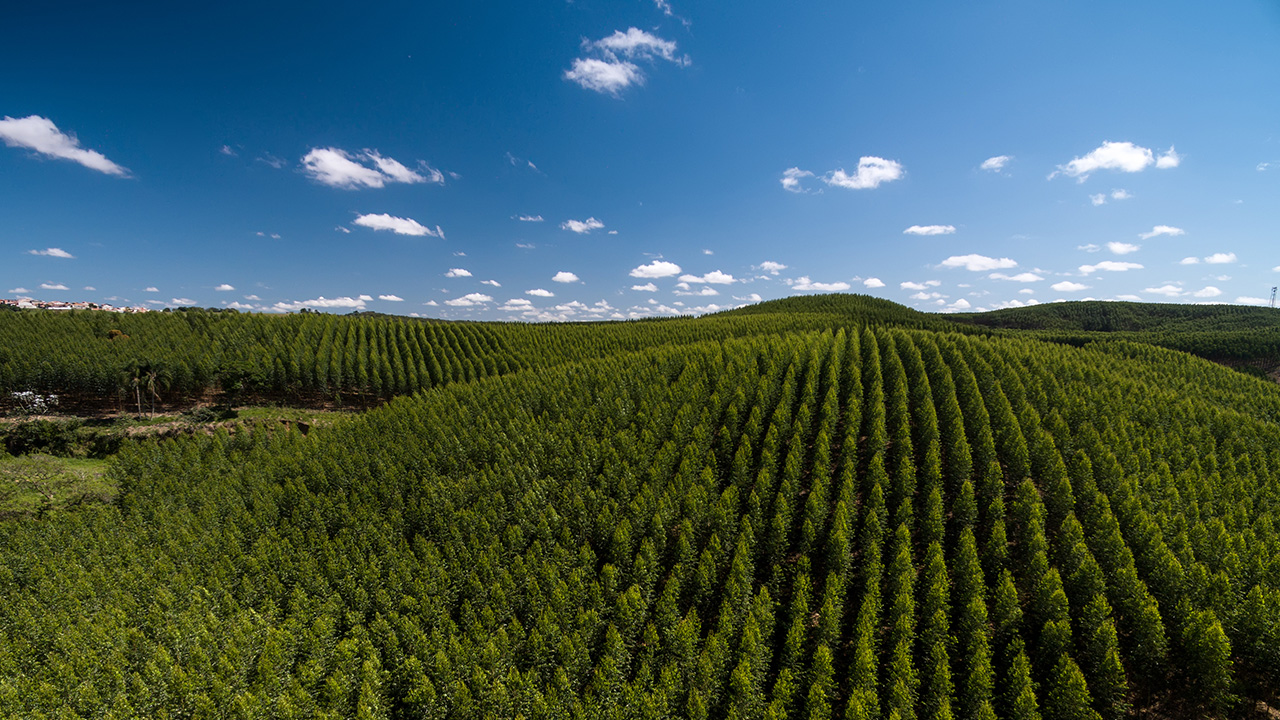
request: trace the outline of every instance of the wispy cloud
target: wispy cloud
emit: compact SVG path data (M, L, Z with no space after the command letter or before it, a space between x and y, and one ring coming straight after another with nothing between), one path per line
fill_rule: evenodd
M908 234L922 236L932 236L953 234L957 231L953 225L926 225L928 226L913 225L903 231L904 234Z
M365 149L357 153L351 153L338 148L313 148L301 159L304 172L315 180L327 186L344 189L379 188L391 183L430 183L441 184L445 181L443 173L419 161L417 170L412 170L394 159L382 156L377 151Z
M998 172L1004 169L1009 162L1013 159L1012 156L1005 155L1001 155L988 158L980 165L980 169L987 171Z
M23 118L14 118L6 116L0 121L0 137L8 146L25 148L46 156L75 162L85 167L110 175L125 177L129 176L129 170L113 162L97 151L82 148L75 135L62 132L50 119L34 115Z
M962 268L975 272L982 272L1017 267L1017 262L1009 258L993 258L976 254L969 254L960 256L953 256L943 260L940 267L949 268Z
M680 266L674 263L664 261L656 260L648 264L639 266L631 270L629 274L632 277L648 279L654 279L674 276L680 274L681 270Z
M1076 178L1080 182L1084 182L1091 174L1100 170L1108 170L1132 173L1139 172L1153 165L1160 169L1176 168L1182 158L1171 148L1157 159L1153 151L1130 142L1118 142L1106 141L1100 146L1084 156L1075 158L1057 169L1049 178L1062 174Z
M68 259L72 259L75 257L72 254L59 248L55 248L51 247L44 250L33 249L28 251L29 254L34 255Z
M560 225L561 229L568 230L578 234L586 234L594 230L606 227L603 222L591 216L585 220L567 220Z
M1130 270L1143 269L1143 265L1131 262L1115 261L1106 260L1092 265L1081 265L1078 270L1083 274L1087 275L1097 271L1118 272L1122 272Z
M796 167L792 167L784 171L780 182L783 188L788 191L798 193L806 192L801 183L802 178L813 177L814 173Z
M522 222L543 222L544 218L540 215L519 215L516 219Z
M1149 232L1140 233L1139 237L1145 241L1154 237L1165 235L1172 236L1180 236L1185 234L1184 229L1166 225L1157 225Z
M368 214L359 216L355 219L354 224L376 230L389 230L397 234L413 236L426 236L443 238L444 234L438 224L434 230L424 226L410 218L402 218L389 215L390 214Z
M621 91L633 85L643 84L645 76L637 62L651 62L661 59L683 67L691 63L688 56L677 56L677 44L631 26L626 32L616 31L611 35L596 41L583 40L583 48L589 57L574 58L570 69L564 71L564 78L578 84L583 88L604 94L618 96Z

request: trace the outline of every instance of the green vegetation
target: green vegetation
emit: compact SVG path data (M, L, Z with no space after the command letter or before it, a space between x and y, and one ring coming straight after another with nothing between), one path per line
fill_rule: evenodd
M484 370L299 433L251 417L243 430L124 445L105 473L119 493L113 502L54 507L0 521L0 715L16 717L369 718L1017 718L1230 717L1280 701L1280 387L1179 352L1126 340L1075 347L987 331L953 333L937 319L867 303L873 322L858 314L860 299L824 298L808 313L803 302L692 320L574 326L436 325L386 319L217 317L252 328L303 327L408 337L420 328L471 339L457 364Z

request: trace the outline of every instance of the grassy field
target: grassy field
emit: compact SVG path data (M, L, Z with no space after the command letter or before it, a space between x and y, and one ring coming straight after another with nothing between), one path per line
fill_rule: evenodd
M40 454L25 456L0 458L0 516L33 514L86 501L110 501L117 494L117 485L106 476L107 461L83 458L61 458Z

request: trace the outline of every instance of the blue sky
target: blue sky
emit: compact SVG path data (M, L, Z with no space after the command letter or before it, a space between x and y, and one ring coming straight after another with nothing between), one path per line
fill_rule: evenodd
M125 304L227 306L264 311L361 309L459 319L584 320L712 311L762 299L839 290L872 294L928 311L976 310L1066 299L1263 303L1280 279L1276 203L1280 182L1280 6L1272 2L699 3L674 0L530 3L254 4L9 7L0 35L0 293Z

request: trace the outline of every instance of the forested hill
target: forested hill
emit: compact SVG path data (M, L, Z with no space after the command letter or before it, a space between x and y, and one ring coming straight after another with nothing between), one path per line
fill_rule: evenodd
M1253 360L1272 366L1280 364L1280 309L1230 305L1202 305L1091 301L1078 302L1047 303L1029 307L947 316L954 321L992 329L1029 331L1041 339L1078 344L1101 339L1123 339L1181 350L1214 360Z
M466 375L332 426L297 432L218 434L130 446L114 462L119 500L0 521L0 717L379 718L769 718L773 720L1007 718L1022 720L1239 717L1280 703L1280 388L1182 353L1124 341L1073 347L1021 338L830 322L831 314L773 313L580 329L520 345L496 325L446 337L516 371ZM373 347L424 325L341 325Z

